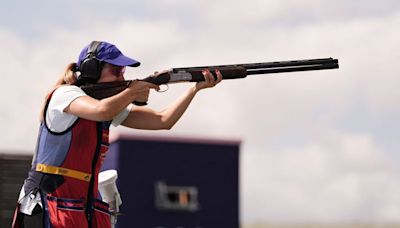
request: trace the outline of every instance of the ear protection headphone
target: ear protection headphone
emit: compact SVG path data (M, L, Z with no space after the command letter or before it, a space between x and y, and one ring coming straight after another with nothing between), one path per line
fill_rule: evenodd
M79 70L81 73L78 78L78 82L79 81L86 83L95 83L99 80L101 73L102 68L103 66L102 62L98 59L97 60L98 48L101 43L102 42L96 41L92 41L89 46L86 57L83 59L80 65Z

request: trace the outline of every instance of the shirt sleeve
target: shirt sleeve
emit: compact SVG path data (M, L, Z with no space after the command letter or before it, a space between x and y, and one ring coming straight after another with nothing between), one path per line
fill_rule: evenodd
M76 86L70 85L62 86L56 89L52 95L51 100L50 100L46 114L46 123L50 130L56 132L60 132L64 131L70 127L74 123L78 117L74 115L64 112L65 108L67 108L72 101L82 96L87 96L82 89Z
M49 103L46 114L46 123L48 127L51 131L58 132L62 132L69 128L78 118L77 116L68 113L64 111L74 100L82 96L88 96L81 88L73 85L65 85L67 86L62 86L56 89L53 94ZM125 108L117 115L116 115L112 121L112 126L117 126L121 124L128 116L133 106L132 103Z
M115 126L115 127L120 125L128 116L133 106L133 104L128 105L126 108L125 108L116 116L114 118L112 122L112 125Z

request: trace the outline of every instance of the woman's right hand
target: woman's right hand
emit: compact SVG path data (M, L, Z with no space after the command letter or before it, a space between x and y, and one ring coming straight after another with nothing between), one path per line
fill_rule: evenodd
M154 89L157 91L160 89L159 86L151 83L140 80L135 80L131 82L128 88L131 92L132 96L134 97L134 101L140 102L142 103L146 103L148 99L150 91L150 89Z

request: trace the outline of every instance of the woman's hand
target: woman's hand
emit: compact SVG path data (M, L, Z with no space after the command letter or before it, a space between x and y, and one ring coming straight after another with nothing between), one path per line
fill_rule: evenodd
M204 76L205 81L197 82L196 85L196 90L198 91L202 89L214 87L216 85L222 80L222 76L221 72L217 69L216 68L215 72L217 76L217 80L215 80L215 78L209 69L204 69L202 72Z
M154 89L158 91L160 89L159 86L151 83L139 80L134 80L129 86L128 88L130 91L133 97L135 97L135 101L142 102L147 102L149 96L150 90L150 89Z

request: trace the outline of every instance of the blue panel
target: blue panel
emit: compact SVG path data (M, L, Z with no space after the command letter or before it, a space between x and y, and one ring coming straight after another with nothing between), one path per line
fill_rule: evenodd
M64 134L54 134L50 133L46 127L42 124L41 131L39 140L38 149L42 151L38 153L36 160L37 162L55 166L60 166L63 162L69 149L70 144L72 135L72 131L69 131ZM54 156L55 153L58 156Z

